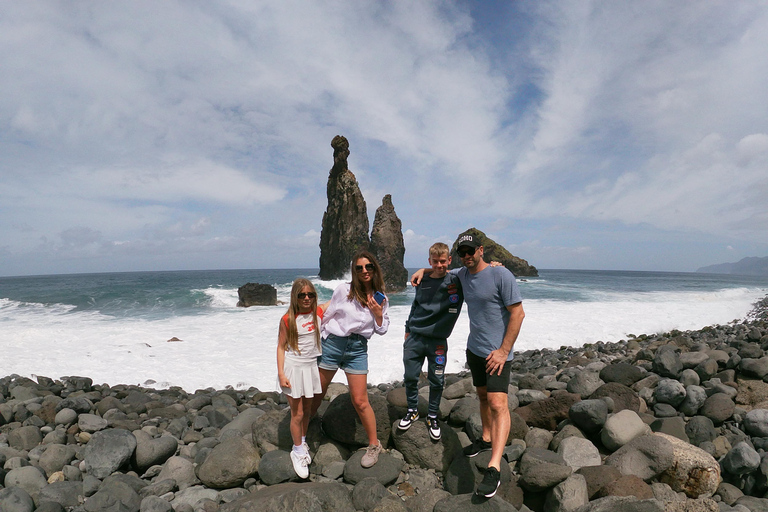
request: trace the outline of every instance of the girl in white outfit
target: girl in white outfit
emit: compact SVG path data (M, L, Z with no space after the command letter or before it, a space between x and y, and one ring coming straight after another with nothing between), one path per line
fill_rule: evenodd
M289 310L280 321L277 352L278 385L287 397L291 412L290 430L294 446L291 452L291 458L295 471L300 478L308 478L311 459L306 441L306 435L311 415L312 405L315 396L322 394L322 387L318 369L318 358L321 354L320 326L324 310L323 306L318 307L316 290L308 279L296 279L292 286Z

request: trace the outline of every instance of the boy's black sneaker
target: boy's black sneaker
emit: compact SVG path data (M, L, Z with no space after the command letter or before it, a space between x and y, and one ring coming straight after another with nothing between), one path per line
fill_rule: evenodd
M428 433L431 439L438 442L441 438L441 429L439 425L436 417L428 416L426 421L428 429Z
M408 430L413 423L419 419L419 415L417 410L409 409L404 417L399 421L398 425L398 429L403 431Z
M463 449L463 454L468 457L474 457L482 451L491 450L492 446L491 442L486 442L481 438L477 438L472 444L468 446Z
M479 496L490 498L495 495L500 484L500 471L491 466L487 468L483 479L477 488L476 493Z

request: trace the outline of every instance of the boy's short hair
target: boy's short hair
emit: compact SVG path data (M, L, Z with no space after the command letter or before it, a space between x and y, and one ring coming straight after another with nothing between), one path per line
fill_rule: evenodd
M446 244L441 242L437 242L431 246L429 250L429 254L430 258L437 256L446 255L450 255L450 249Z

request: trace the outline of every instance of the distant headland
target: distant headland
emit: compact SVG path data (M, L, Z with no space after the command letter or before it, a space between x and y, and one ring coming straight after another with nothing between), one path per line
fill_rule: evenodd
M758 276L768 276L768 257L747 257L735 263L726 263L711 265L699 268L696 272L702 273L731 274Z

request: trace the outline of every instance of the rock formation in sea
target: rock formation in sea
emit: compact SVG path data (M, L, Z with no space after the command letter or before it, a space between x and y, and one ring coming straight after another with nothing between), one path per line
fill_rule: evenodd
M502 246L486 236L484 233L476 228L471 228L458 235L452 247L451 255L452 261L450 268L458 268L462 266L461 259L456 251L458 239L465 235L472 235L480 241L484 249L484 259L486 262L497 261L501 263L514 274L519 277L524 276L538 276L538 272L536 268L523 259L515 256Z
M264 306L277 305L277 294L276 290L272 285L256 283L248 283L238 288L238 299L237 307Z
M348 168L349 144L345 137L338 135L333 138L331 145L334 150L334 163L329 175L327 186L328 206L323 216L320 245L319 276L322 280L340 279L348 272L351 259L358 250L368 248L369 242L368 234L369 226L366 204L355 176Z
M378 260L383 272L387 292L399 292L405 289L408 278L408 273L403 264L405 249L402 231L402 224L395 211L390 194L386 194L383 199L381 206L377 209L371 234L370 249Z

